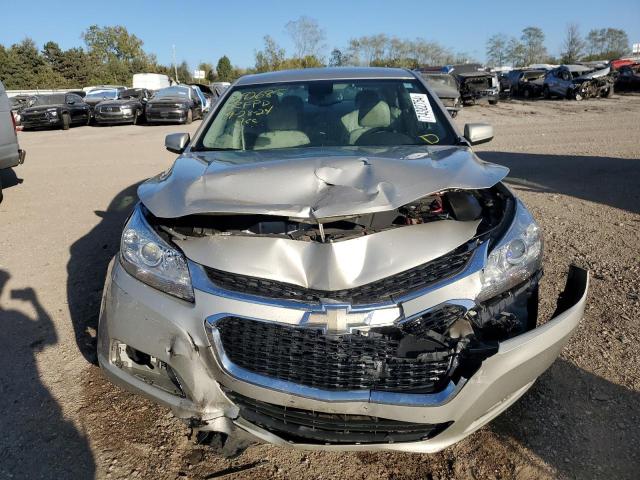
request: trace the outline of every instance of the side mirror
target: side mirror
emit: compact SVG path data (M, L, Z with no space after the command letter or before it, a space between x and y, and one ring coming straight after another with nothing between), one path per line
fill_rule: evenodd
M464 136L471 145L475 145L488 142L492 140L494 135L493 128L490 124L476 123L471 123L469 124L465 124L464 129Z
M190 140L190 135L187 133L173 133L175 134L170 134L165 137L165 148L169 151L177 154L181 154L184 150L188 144Z

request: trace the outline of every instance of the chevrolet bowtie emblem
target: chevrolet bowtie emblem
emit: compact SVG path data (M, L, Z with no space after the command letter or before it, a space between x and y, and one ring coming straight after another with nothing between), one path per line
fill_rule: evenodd
M380 325L388 325L393 323L400 315L400 309L396 306L389 308L384 308L375 310L359 311L352 311L350 305L324 305L324 311L316 312L306 312L301 321L301 325L310 327L319 326L324 328L326 332L335 334L348 332L355 327L366 327Z

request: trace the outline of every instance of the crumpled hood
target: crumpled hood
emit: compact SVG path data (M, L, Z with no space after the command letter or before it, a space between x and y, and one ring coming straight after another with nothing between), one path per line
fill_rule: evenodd
M189 99L183 96L175 96L171 97L167 96L168 97L164 97L156 99L151 99L148 104L158 105L167 104L184 103L188 103Z
M507 175L509 168L485 162L477 158L468 147L440 146L399 146L395 147L337 147L285 149L264 151L240 151L196 152L185 154L177 159L171 169L143 183L138 189L138 195L145 206L157 217L172 218L193 214L219 213L260 214L312 219L362 214L392 210L417 200L429 194L449 189L477 189L491 187Z
M21 113L24 114L35 113L39 113L52 109L60 108L64 106L65 105L59 104L55 104L51 105L45 105L35 106L29 107L22 109Z

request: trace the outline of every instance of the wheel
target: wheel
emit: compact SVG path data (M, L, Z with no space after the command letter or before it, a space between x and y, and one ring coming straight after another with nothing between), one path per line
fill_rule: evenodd
M137 109L134 114L134 115L132 124L137 126L138 122L139 113Z
M545 85L543 88L543 95L545 99L549 99L551 98L551 94L548 86Z
M492 99L488 100L489 104L492 105L496 105L498 102L498 100L496 99Z
M614 87L612 84L601 96L604 98L610 98L614 93Z
M531 92L532 91L528 88L525 88L523 91L523 97L526 99L530 99L532 95Z
M63 113L62 116L62 130L69 130L71 121L70 122L70 118L69 114L65 113Z
M187 115L185 122L185 124L191 124L193 120L193 110L189 109L191 110L188 110Z

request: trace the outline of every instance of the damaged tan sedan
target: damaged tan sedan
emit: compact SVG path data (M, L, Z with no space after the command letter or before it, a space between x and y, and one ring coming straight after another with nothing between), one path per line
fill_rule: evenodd
M502 182L509 169L479 160L469 146L492 139L490 125L466 124L463 134L457 131L439 100L419 76L403 69L326 68L245 76L228 89L195 135L169 134L165 147L179 155L172 168L139 186L139 203L123 229L120 252L112 262L104 290L100 320L98 350L100 364L112 381L170 408L205 441L210 441L232 454L255 440L306 449L437 451L469 435L514 403L553 362L582 318L588 283L587 271L572 266L554 317L544 323L537 320L538 284L542 271L543 234L527 209Z

